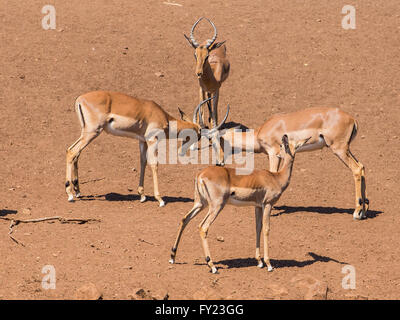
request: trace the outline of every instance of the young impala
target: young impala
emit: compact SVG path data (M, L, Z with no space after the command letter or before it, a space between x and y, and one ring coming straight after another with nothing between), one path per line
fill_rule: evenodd
M203 170L196 176L195 183L194 207L189 211L181 221L176 240L172 249L170 263L174 263L177 249L182 233L189 222L208 205L209 210L207 214L200 224L199 229L207 264L213 273L217 273L217 269L212 262L207 240L207 234L210 227L226 204L230 204L236 206L255 206L256 230L256 258L258 262L258 267L262 268L264 265L261 259L260 250L260 239L261 231L263 228L264 244L264 259L269 271L273 270L269 258L268 241L270 226L270 214L272 206L277 201L288 186L290 181L295 152L308 141L308 139L292 141L285 133L281 139L285 151L283 167L279 172L271 172L267 170L254 170L250 175L245 175L237 174L235 168L218 167L218 166L209 167Z
M365 218L369 205L369 201L366 194L365 171L364 167L353 155L350 150L350 144L356 136L358 129L358 122L352 116L338 108L321 108L309 108L286 114L280 114L274 115L269 119L260 127L254 130L254 139L252 147L256 153L264 153L269 155L270 171L275 172L278 170L281 158L280 153L280 138L285 132L293 141L300 141L307 137L311 137L306 145L299 149L298 152L309 151L320 149L328 146L341 161L352 170L355 182L356 198L355 204L356 208L353 214L354 219L360 219ZM232 147L244 150L250 146L242 144L235 143L234 135L241 134L232 130L228 130L223 136L223 142L228 144Z
M219 91L222 84L229 76L230 66L229 60L227 59L225 41L221 42L214 42L217 38L217 30L213 22L206 18L200 17L191 28L190 37L184 35L188 42L195 50L194 54L196 61L196 66L195 73L199 81L199 101L205 100L207 94L207 97L214 97L213 101L213 105L211 108L211 101L207 103L209 111L209 121L211 125L211 129L215 127L218 121L218 111ZM202 19L206 19L210 23L214 30L214 34L212 39L207 40L200 44L196 40L193 34L196 27ZM219 159L218 157L219 164L223 164L223 152L221 147L219 144ZM205 114L200 109L199 117Z
M152 169L154 188L154 195L161 207L165 204L159 193L157 171L158 167L157 158L157 148L161 137L156 132L163 132L165 138L176 137L183 130L189 129L194 130L199 140L202 135L213 136L218 131L228 116L229 106L225 117L222 123L210 131L201 125L196 123L196 116L202 104L208 101L203 101L196 107L192 122L181 112L181 120L174 118L153 101L135 98L118 92L97 91L84 94L77 98L75 104L75 109L81 125L81 137L68 148L66 159L66 182L65 186L69 201L73 201L74 197L73 190L76 197L80 197L78 174L78 159L83 149L103 131L113 135L139 139L140 159L140 178L138 190L142 203L147 199L144 193L144 175L148 160ZM171 132L171 128L176 128L176 132ZM168 135L172 133L172 137Z

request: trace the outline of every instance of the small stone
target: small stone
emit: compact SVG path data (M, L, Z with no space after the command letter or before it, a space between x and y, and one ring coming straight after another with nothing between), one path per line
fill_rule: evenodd
M123 266L123 269L127 269L130 270L134 267L130 266Z
M31 209L29 208L24 208L22 211L22 213L26 215L30 215L31 213Z
M97 300L102 299L102 294L98 289L95 284L91 283L88 283L77 289L74 295L74 299L77 300Z
M368 300L368 297L367 296L351 293L349 293L345 295L346 298L350 300Z
M142 289L144 288L134 289L135 294L129 294L128 297L132 300L168 300L169 296L170 295L166 292L161 294L153 294L148 290Z
M202 288L194 293L193 295L193 299L196 300L222 300L222 298L214 289L210 288Z
M224 238L222 236L218 236L217 239L218 241L223 242L224 242Z
M156 76L162 78L160 77L164 77L164 74L160 72L156 72L155 74Z

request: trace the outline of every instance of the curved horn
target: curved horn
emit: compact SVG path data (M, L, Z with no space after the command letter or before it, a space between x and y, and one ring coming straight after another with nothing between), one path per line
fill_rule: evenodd
M201 17L194 23L194 25L192 27L190 34L190 39L195 47L197 48L199 45L197 41L195 39L193 33L198 23L203 19L205 18Z
M205 18L212 26L214 30L214 35L212 39L207 40L207 42L206 47L209 48L215 41L217 37L217 29L213 22L207 18Z
M195 108L193 116L193 123L197 123L196 121L196 117L199 112L199 124L201 128L204 128L205 126L202 120L200 108L203 104L209 101L215 97L213 96L199 103L199 105Z
M220 124L207 132L207 135L209 135L219 130L225 122L226 121L229 114L230 108L229 103L227 106L227 111L224 118Z

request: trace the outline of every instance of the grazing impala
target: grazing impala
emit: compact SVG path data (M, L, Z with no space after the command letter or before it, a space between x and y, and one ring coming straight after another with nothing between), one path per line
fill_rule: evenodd
M207 94L207 97L214 97L213 101L213 105L211 108L211 101L207 103L209 111L209 121L212 129L215 127L218 121L218 110L219 92L221 85L228 77L230 69L230 63L226 56L226 46L224 45L225 41L221 42L215 42L217 35L217 30L213 22L206 18L200 17L191 28L190 37L184 36L190 44L195 50L196 67L195 72L198 78L200 87L199 90L199 101L205 100ZM200 44L196 40L193 34L196 27L202 19L206 19L210 23L214 30L214 34L212 39L207 40ZM221 146L219 146L219 164L223 164L223 152ZM205 114L200 109L199 117Z
M159 105L152 101L139 99L118 92L97 91L84 94L77 98L75 104L75 109L81 125L81 137L68 148L66 159L66 191L69 201L73 201L73 190L76 197L80 197L78 174L78 159L82 150L103 131L113 135L139 139L140 159L141 166L138 192L143 203L146 199L144 192L144 175L148 160L152 169L154 188L154 195L161 207L165 204L159 193L157 171L158 167L157 158L157 147L160 139L156 132L163 132L165 138L169 138L172 123L176 124L176 132L172 132L175 138L182 130L191 129L196 133L199 140L202 135L208 136L214 135L226 119L229 111L229 106L225 117L222 123L213 129L209 130L196 123L196 116L202 104L208 100L200 102L194 113L193 122L189 121L185 114L181 112L181 120L176 119L163 110Z
M291 140L299 141L307 137L311 137L306 145L299 149L298 152L311 151L328 147L332 150L337 157L342 160L344 164L352 170L355 183L356 199L355 210L353 214L354 219L360 219L365 218L369 205L369 201L366 194L365 173L364 167L353 155L350 150L350 144L354 139L358 130L358 122L352 116L338 108L310 108L286 114L278 114L273 116L254 132L254 141L252 147L256 153L263 153L268 154L269 158L271 172L277 172L280 162L280 137L286 133ZM245 150L247 145L235 143L235 135L239 133L232 130L228 130L223 137L223 141L235 148Z
M308 139L302 140L291 141L286 134L281 139L285 152L283 167L279 172L271 172L267 170L254 170L250 175L245 175L237 174L235 168L218 167L218 166L209 167L201 171L197 176L195 182L195 192L193 208L189 211L181 221L176 240L172 249L170 263L174 263L177 249L182 233L189 222L208 205L209 210L207 214L200 224L199 229L207 264L211 269L212 273L218 273L212 261L207 240L207 234L210 227L226 204L230 204L236 206L255 206L256 230L256 258L258 262L258 267L262 268L264 264L261 259L260 250L260 234L263 227L264 245L264 260L269 271L273 270L269 258L268 241L270 226L270 215L271 209L274 204L278 200L289 184L291 176L295 153L300 147L306 143Z

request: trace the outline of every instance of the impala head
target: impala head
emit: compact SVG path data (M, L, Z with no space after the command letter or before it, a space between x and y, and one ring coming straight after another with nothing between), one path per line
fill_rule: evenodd
M201 17L196 21L191 30L190 37L188 37L184 34L185 37L190 44L195 50L194 54L196 61L196 70L195 72L198 78L200 79L204 72L204 66L209 56L210 51L219 47L226 42L225 41L216 43L215 41L217 37L217 30L215 26L212 21L207 18ZM202 19L206 19L212 26L214 30L213 38L206 41L205 44L200 45L194 37L193 33L197 25Z
M224 118L219 125L209 130L204 124L202 120L201 111L201 106L205 103L209 101L215 97L212 97L205 100L198 104L194 111L193 118L192 120L181 110L178 108L181 118L184 121L189 123L192 131L191 135L190 133L183 142L181 151L181 155L184 155L189 147L193 151L195 148L195 143L200 140L202 136L204 136L210 139L211 138L219 133L219 131L225 122L229 114L230 107L228 103L227 107L227 111ZM194 139L193 134L193 128L196 135L196 139ZM197 114L199 119L199 122L197 122Z
M298 149L308 142L307 141L311 138L311 137L301 140L289 140L288 136L285 134L282 138L282 144L281 146L284 151L284 153L288 154L293 158Z

